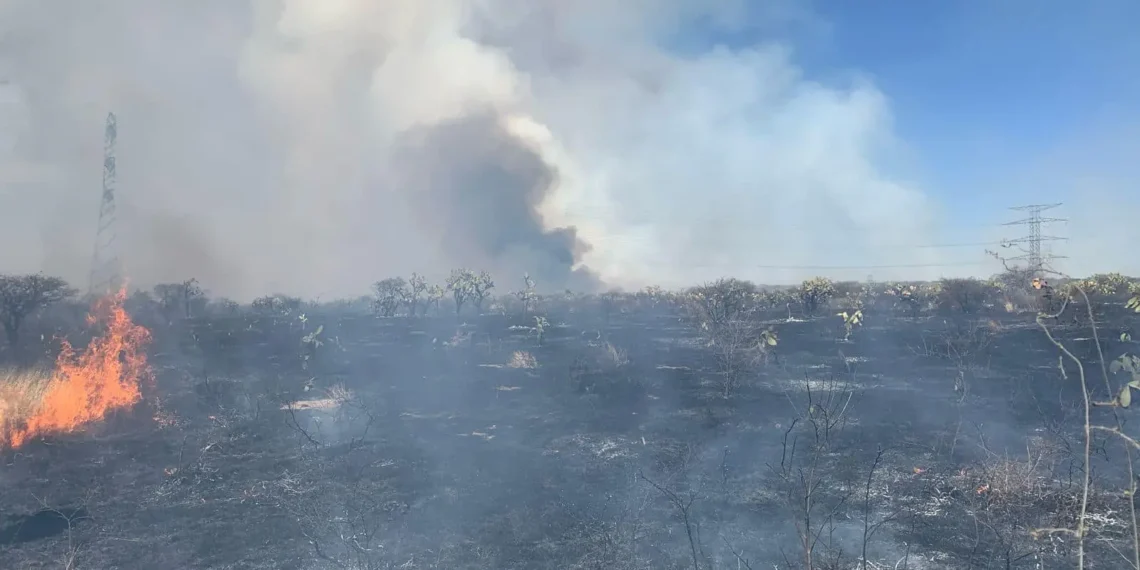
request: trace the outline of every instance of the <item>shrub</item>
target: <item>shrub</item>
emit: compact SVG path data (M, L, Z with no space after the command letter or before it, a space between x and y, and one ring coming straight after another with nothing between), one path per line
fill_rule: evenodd
M971 315L975 314L983 310L995 300L996 296L994 289L986 283L976 279L942 279L936 299L939 309L944 312Z
M798 291L805 315L810 316L814 315L818 309L827 303L836 293L836 289L834 284L831 280L824 277L815 277L810 279L803 281Z
M303 303L300 298L279 294L274 294L255 299L251 304L253 311L261 315L268 316L289 316L300 311Z
M911 284L891 284L885 294L894 300L895 306L901 308L907 312L913 317L917 317L926 303L918 286Z
M867 287L862 283L851 281L834 283L835 292L834 299L835 308L857 310L863 308L868 291Z
M997 299L1007 312L1015 312L1019 310L1036 308L1039 304L1037 300L1039 293L1033 288L1034 272L1028 269L1018 268L1011 268L991 278L988 282L996 292Z
M754 308L757 295L757 287L749 282L731 278L726 278L690 289L688 293L686 307L690 316L704 329L723 327L728 323L745 317Z
M1079 282L1078 285L1090 296L1096 296L1109 297L1128 294L1130 287L1129 279L1120 273L1108 273L1106 274L1096 274Z

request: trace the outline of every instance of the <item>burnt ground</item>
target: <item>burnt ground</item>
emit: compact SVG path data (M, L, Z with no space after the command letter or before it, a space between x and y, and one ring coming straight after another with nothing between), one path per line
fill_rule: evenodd
M231 317L155 326L151 359L158 377L146 404L82 433L40 441L0 456L0 568L351 568L522 569L805 568L805 538L814 568L858 568L865 550L869 568L1008 568L1073 567L1073 538L1063 533L1033 533L1034 528L1073 527L1083 475L1080 388L1073 365L1062 378L1057 352L1029 316L907 318L875 313L846 342L835 316L791 322L772 316L780 340L769 363L757 367L725 398L719 363L690 326L673 315L637 311L606 318L582 312L554 318L540 347L526 317L483 316L457 326L454 317L381 319L361 316L310 316L310 320ZM1088 568L1129 567L1125 450L1107 434L1094 440ZM1087 362L1095 397L1108 400L1087 327L1058 323L1056 336ZM1119 312L1101 324L1102 346L1109 360L1135 347L1117 337L1135 318ZM305 360L300 338L319 324L324 342ZM511 367L515 352L531 353L538 365ZM1100 408L1095 422L1112 425L1111 411Z

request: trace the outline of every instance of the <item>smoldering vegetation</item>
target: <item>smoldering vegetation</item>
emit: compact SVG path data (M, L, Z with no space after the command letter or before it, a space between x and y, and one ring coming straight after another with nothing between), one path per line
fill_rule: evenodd
M154 336L149 355L156 374L141 404L78 432L51 436L3 452L0 468L0 565L6 568L731 569L1027 568L1074 567L1082 551L1086 568L1128 568L1133 557L1130 449L1119 435L1133 433L1126 404L1135 322L1127 282L1105 275L1071 286L1032 288L1022 275L921 284L854 284L815 279L781 290L728 279L682 292L537 295L534 281L472 288L473 273L457 272L446 289L416 279L379 282L372 298L320 304L273 294L246 306L209 297L192 281L128 298L127 309ZM60 301L29 318L4 358L24 364L51 358L55 334L80 335L83 305ZM1091 435L1085 452L1084 394L1089 394Z

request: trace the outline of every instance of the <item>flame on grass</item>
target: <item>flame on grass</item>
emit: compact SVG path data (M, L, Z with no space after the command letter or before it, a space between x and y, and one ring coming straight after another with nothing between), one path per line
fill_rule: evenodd
M12 426L0 435L0 442L10 447L19 447L32 438L50 434L78 431L88 424L102 420L114 411L129 408L141 400L141 384L153 378L152 371L147 362L145 348L150 340L150 333L146 328L134 323L123 308L125 291L96 300L87 319L89 325L101 330L80 353L65 338L53 372L43 387L42 398L26 418L14 418L20 425Z

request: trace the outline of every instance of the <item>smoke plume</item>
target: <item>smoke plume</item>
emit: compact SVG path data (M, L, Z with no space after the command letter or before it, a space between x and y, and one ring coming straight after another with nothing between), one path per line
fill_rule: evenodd
M764 265L923 263L939 260L935 251L893 248L898 242L921 243L937 221L937 209L928 197L898 176L905 166L885 159L906 155L892 133L888 102L872 83L858 78L831 86L805 77L773 30L812 24L810 16L792 1L766 3L763 12L739 1L641 0L627 3L424 0L210 0L181 4L118 0L92 5L51 0L1 2L0 135L0 239L21 247L5 248L0 263L6 271L49 271L81 284L87 275L98 208L103 119L108 110L119 115L119 252L138 287L196 277L215 294L244 299L274 291L325 298L360 295L378 278L420 272L438 280L456 266L490 270L507 289L527 271L546 289L688 284L729 274L764 282L790 281L819 271L763 269ZM680 49L690 23L768 38L744 48Z

